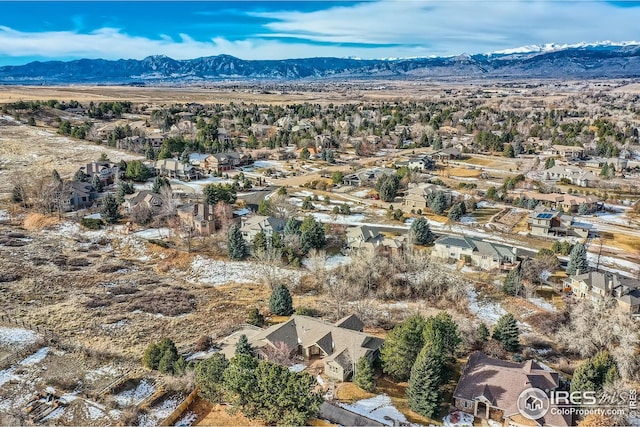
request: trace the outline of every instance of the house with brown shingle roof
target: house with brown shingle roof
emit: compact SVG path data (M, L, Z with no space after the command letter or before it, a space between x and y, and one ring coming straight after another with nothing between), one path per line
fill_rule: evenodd
M272 326L253 337L249 341L260 357L265 357L268 347L277 348L284 344L295 354L307 360L319 359L323 361L326 375L336 380L343 381L347 380L353 372L354 366L361 357L366 357L373 361L377 358L384 340L361 332L364 325L355 315L348 316L333 324L320 319L306 316L294 315L286 322Z
M457 409L470 414L480 419L497 421L506 426L542 426L563 427L572 425L570 417L560 415L555 411L550 410L539 419L533 420L526 418L520 413L517 403L522 392L530 388L537 388L544 391L555 390L559 388L559 377L558 373L545 369L533 360L517 363L490 358L481 352L475 352L470 355L453 395L454 405Z

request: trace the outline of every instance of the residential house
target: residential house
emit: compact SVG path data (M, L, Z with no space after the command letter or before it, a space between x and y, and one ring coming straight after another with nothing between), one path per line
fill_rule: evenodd
M379 178L385 175L391 175L396 173L395 169L387 168L370 168L366 169L363 169L353 174L346 175L343 179L343 183L346 185L355 186L364 186L373 187Z
M182 161L175 159L162 159L155 162L154 168L157 175L189 181L199 178L199 175L194 166L189 163L183 163Z
M578 159L584 157L584 148L577 146L553 145L542 151L543 155L555 157L559 157L566 160Z
M210 235L216 231L216 219L214 213L214 206L204 203L194 203L183 206L178 209L178 215L182 222L193 227L193 231L198 235L205 236Z
M435 168L435 162L431 156L426 155L424 156L418 157L410 159L407 165L410 170L417 170L421 171L430 170Z
M123 196L125 200L123 205L127 213L130 214L136 209L140 207L144 207L148 209L152 212L156 212L162 207L162 199L159 194L157 194L149 190L142 190L132 194Z
M632 315L640 315L640 280L624 277L614 273L595 271L577 274L565 280L565 288L569 287L573 293L577 298L588 299L604 299L608 297L614 298L621 309Z
M563 427L573 425L571 415L559 415L565 413L553 409L554 404L550 403L551 407L541 418L534 420L524 417L520 412L518 405L519 398L524 391L531 388L536 388L546 392L559 389L560 381L558 373L544 368L533 360L517 363L491 358L480 352L473 352L469 358L453 394L454 405L456 409L474 416L482 420L492 420L507 427L542 426Z
M462 153L460 149L453 147L447 147L449 148L442 149L433 153L432 152L432 157L437 160L443 162L453 160L460 159Z
M281 219L269 216L254 215L253 217L245 218L242 221L240 230L245 240L249 242L253 241L255 237L259 232L263 232L267 238L271 237L274 233L278 233L283 231L285 226L285 221Z
M447 204L450 205L452 201L452 192L448 188L434 184L424 183L423 184L415 185L410 184L409 188L405 193L402 205L410 209L425 209L428 205L428 199L431 195L441 191L445 196L447 200Z
M166 135L157 133L153 133L151 134L146 136L146 143L147 143L153 148L157 150L161 148L163 143L166 138Z
M98 175L103 184L108 185L113 183L124 171L121 172L118 164L113 163L104 161L106 162L93 162L89 163L84 167L79 168L88 176L90 183L94 175Z
M550 181L558 181L565 178L570 183L582 187L592 187L599 179L597 176L590 172L582 170L581 168L567 166L557 165L544 171L544 179Z
M521 194L528 199L532 199L544 204L546 206L557 210L561 208L564 212L571 213L577 213L580 205L584 203L587 208L587 213L592 213L601 208L601 204L599 203L599 199L593 196L582 196L575 194L553 193L547 193L545 194L533 192L525 192Z
M346 381L351 375L358 360L363 357L369 358L372 362L376 360L385 340L362 332L362 322L354 315L348 316L334 324L312 317L294 315L286 322L272 326L249 339L250 344L255 348L259 356L264 358L268 352L268 347L280 348L284 345L291 350L293 354L300 356L306 360L322 359L324 366L324 373L331 378L340 381Z
M55 192L57 203L60 209L65 212L87 208L91 206L97 197L97 193L91 183L76 181L67 181L63 183L54 184L52 187Z
M617 171L628 168L628 159L620 157L609 158L597 157L591 157L584 160L580 160L576 163L580 166L584 167L597 168L601 168L604 164L613 165Z
M248 163L248 157L234 152L227 152L225 153L215 153L210 155L204 160L203 167L209 174L213 171L221 172L230 170L244 165Z
M575 221L573 216L563 214L562 212L551 210L547 210L543 208L538 208L531 213L528 222L528 229L531 234L535 236L550 237L571 237L586 238L595 233L591 224L583 223Z
M461 236L442 236L435 241L432 251L432 256L436 258L459 261L462 260L469 262L475 267L488 271L495 270L504 271L514 269L518 264L516 248L467 237Z
M406 239L403 235L393 238L384 236L377 228L371 226L363 225L361 226L349 227L346 232L346 245L349 250L356 251L363 250L382 253L395 254L401 251L404 247L404 243Z
M332 135L328 134L318 134L314 138L315 145L319 153L324 149L329 149L333 148L336 144L334 139Z

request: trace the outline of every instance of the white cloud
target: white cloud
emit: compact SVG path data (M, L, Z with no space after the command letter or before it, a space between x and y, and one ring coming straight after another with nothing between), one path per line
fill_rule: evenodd
M604 2L591 1L531 0L385 0L346 6L331 2L329 9L307 12L255 12L250 15L270 19L260 34L249 35L243 40L230 40L222 36L214 36L208 41L196 40L189 34L181 34L175 39L165 34L152 38L133 36L117 28L101 28L89 33L74 31L24 32L0 25L0 57L26 58L141 58L151 55L162 54L178 59L227 54L246 59L275 59L320 56L357 57L366 58L407 57L487 52L534 44L555 43L575 43L583 41L611 40L618 41L640 39L637 23L640 19L640 8L619 8Z

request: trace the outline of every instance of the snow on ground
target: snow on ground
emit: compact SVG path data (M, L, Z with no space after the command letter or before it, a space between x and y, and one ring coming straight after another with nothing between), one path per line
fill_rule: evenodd
M507 313L501 306L500 304L489 300L485 299L479 301L477 291L473 290L469 290L469 308L472 313L481 320L490 325L495 324L501 316Z
M475 223L478 221L472 216L468 216L466 215L460 218L460 223L465 224Z
M290 194L292 195L290 196L299 197L303 197L301 198L309 197L313 197L315 193L305 190L302 191L298 191Z
M615 271L619 270L623 270L635 274L640 268L640 263L630 261L616 258L608 256L600 256L599 263L601 269L603 266L611 268ZM587 252L587 258L590 264L594 267L598 262L598 254Z
M140 427L154 427L158 425L174 411L184 399L184 394L177 394L166 399L157 407L151 407L148 413L141 415L137 422Z
M300 272L283 268L270 266L263 267L260 263L248 261L229 261L217 260L196 256L192 262L188 273L187 280L192 282L196 282L213 285L221 285L234 282L237 283L253 283L260 282L264 274L262 268L276 268L280 278L286 278L293 282L297 282L301 276Z
M146 379L142 379L135 388L123 391L113 397L114 401L120 405L124 407L137 405L142 402L145 398L149 397L155 390L155 386Z
M240 216L244 216L249 214L253 211L247 208L243 208L238 210L233 211L233 214Z
M477 207L480 208L485 208L490 207L488 208L494 207L494 204L486 201L480 201L477 203Z
M187 411L175 424L175 426L182 427L186 427L190 426L195 422L198 417L198 414L194 412L190 411Z
M114 377L119 375L119 371L112 366L104 366L97 369L86 372L85 378L90 381L94 381L106 377Z
M41 362L46 357L49 352L50 348L48 347L44 347L40 349L35 353L27 357L20 362L20 365L25 366L31 366Z
M194 353L188 356L185 360L187 361L207 359L211 357L214 354L220 351L219 349L210 349L206 351L204 351L194 352Z
M305 368L306 370L306 365L302 364L295 364L293 365L288 367L289 371L299 373L297 372L302 372Z
M528 301L541 308L544 310L551 312L557 312L556 307L546 300L540 297L535 297L537 298L529 298Z
M175 233L169 228L150 228L148 229L139 231L132 233L134 236L145 239L159 239L161 240L171 236Z
M172 187L172 188L179 187L184 187L188 188L192 190L196 193L202 193L203 187L209 184L232 184L234 180L217 177L206 177L208 178L198 180L188 181L183 181L176 179L170 179L169 181Z
M323 213L312 212L311 214L319 221L325 223L331 223L347 225L360 225L383 226L386 228L391 228L392 226L385 225L379 224L367 223L363 221L367 218L362 214L342 215L338 214L334 215ZM393 227L398 228L406 229L409 227L398 226Z
M372 190L366 189L364 190L362 190L352 193L353 196L361 198L365 198L369 192Z
M10 215L7 210L0 210L0 221L7 221L10 219Z
M466 427L464 426L473 427L474 416L460 411L456 411L447 415L443 420L443 425L446 427Z
M318 374L316 378L317 383L321 386L323 386L325 383L324 379Z
M19 328L8 327L4 327L0 326L0 346L7 346L13 348L17 346L24 346L35 343L39 338L38 334L30 330Z
M398 409L394 407L389 396L385 394L381 394L372 398L362 400L349 404L340 403L339 406L356 413L389 426L394 425L394 421L398 423L407 423L407 419Z
M352 258L348 256L338 255L328 257L325 261L325 269L330 270L334 269L343 265L347 265L352 262ZM309 269L313 268L312 262L306 257L302 262L303 265Z

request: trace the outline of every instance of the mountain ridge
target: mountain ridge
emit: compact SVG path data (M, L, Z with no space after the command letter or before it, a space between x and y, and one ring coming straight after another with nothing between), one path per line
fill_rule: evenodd
M226 80L288 80L346 78L417 78L421 77L444 78L456 77L493 78L602 78L606 77L625 78L640 76L640 44L633 42L612 43L607 42L599 44L582 44L563 46L548 44L539 46L539 51L525 51L527 47L517 48L513 51L494 52L485 54L464 54L453 56L386 59L365 59L320 57L274 60L244 60L226 54L183 60L178 60L162 55L152 55L140 60L132 59L107 60L103 59L81 59L70 61L37 61L22 65L0 67L0 84L77 84L81 83L102 84L179 84Z

